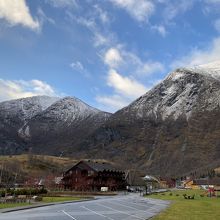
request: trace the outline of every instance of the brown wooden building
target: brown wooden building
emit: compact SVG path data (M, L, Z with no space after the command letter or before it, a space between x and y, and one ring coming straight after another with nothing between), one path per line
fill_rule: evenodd
M102 186L103 187L107 187L109 188L107 189L112 191L117 190L124 189L126 185L125 180L125 174L124 172L117 169L110 164L106 163L95 162L89 161L81 161L75 165L71 168L65 172L62 181L65 189L67 189L81 191L100 191Z

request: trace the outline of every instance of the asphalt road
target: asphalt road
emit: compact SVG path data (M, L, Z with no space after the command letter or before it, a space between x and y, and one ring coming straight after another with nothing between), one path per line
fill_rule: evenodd
M106 197L98 198L97 200L80 202L74 203L62 204L44 207L37 208L26 210L22 210L14 212L0 214L0 219L3 220L72 220L70 219L77 220L145 220L155 215L166 208L170 204L166 201L144 198L136 194L131 194L129 195L123 195L111 197Z

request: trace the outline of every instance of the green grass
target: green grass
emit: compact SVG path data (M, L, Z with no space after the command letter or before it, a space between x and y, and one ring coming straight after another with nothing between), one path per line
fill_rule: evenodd
M160 214L153 218L153 220L219 220L220 218L220 198L218 198L214 197L210 198L206 196L202 197L199 195L204 194L205 194L205 191L201 190L178 190L176 191L168 192L164 193L164 196L162 193L151 195L148 197L159 199L167 200L171 200L171 204L169 208L168 208ZM183 194L191 195L191 196L195 194L195 199L193 200L184 199ZM180 196L175 196L178 194ZM172 193L172 195L169 194Z
M30 205L30 204L26 202L27 203L8 203L0 204L0 209L11 208L22 206L25 206Z
M66 196L64 197L43 197L43 201L42 202L46 203L57 202L72 201L82 200L84 198L80 197L76 197Z
M86 198L80 197L74 197L70 196L60 197L53 196L55 197L43 197L43 198L42 202L39 203L46 203L59 202L72 201L76 201L81 200ZM13 208L23 206L33 205L33 203L29 204L31 203L25 202L27 203L6 203L0 204L0 209L11 208Z

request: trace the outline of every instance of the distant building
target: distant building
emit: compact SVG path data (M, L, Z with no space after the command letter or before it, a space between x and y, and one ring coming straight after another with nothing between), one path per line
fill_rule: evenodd
M88 161L81 161L66 171L63 176L62 182L63 184L65 189L81 191L100 191L102 187L106 187L109 188L107 189L112 191L117 190L124 189L126 185L125 180L125 173L122 171L117 169L113 166L111 164L105 163L96 162Z
M200 189L200 187L198 185L194 184L194 180L190 179L186 179L188 180L184 180L183 183L183 187L186 189Z
M172 188L176 187L176 180L172 178L166 177L161 177L159 178L160 182L162 188Z
M213 186L216 190L220 190L220 177L214 177L212 178L205 178L197 179L193 180L193 185L196 185L202 188L207 188L211 186Z

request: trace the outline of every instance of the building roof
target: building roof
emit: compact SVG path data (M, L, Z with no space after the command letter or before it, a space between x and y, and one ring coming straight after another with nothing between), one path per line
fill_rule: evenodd
M98 162L88 161L84 161L84 163L85 163L94 170L98 172L101 171L116 171L121 172L121 171L117 169L111 164L103 162Z
M149 175L145 175L147 176L143 177L144 180L148 182L159 182L159 181L156 177Z
M66 173L71 170L71 169L75 167L79 167L80 165L84 164L88 166L92 169L97 172L109 171L118 172L123 172L123 171L116 168L111 164L110 163L93 161L87 160L89 161L83 160L79 162L66 171Z
M207 178L197 179L193 180L193 185L220 185L220 179L219 177L216 177L212 178Z

